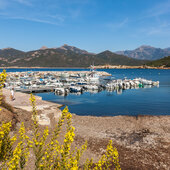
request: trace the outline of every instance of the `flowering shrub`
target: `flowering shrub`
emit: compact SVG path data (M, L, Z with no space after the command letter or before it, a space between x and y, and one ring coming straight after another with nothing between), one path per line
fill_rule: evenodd
M0 128L0 155L1 169L7 169L11 170L26 169L27 165L30 155L30 153L33 154L35 159L33 159L36 170L75 170L80 169L80 165L79 163L82 155L87 147L87 142L78 149L76 148L71 148L71 144L73 143L75 134L74 132L75 128L72 125L72 116L67 107L62 111L62 114L53 132L51 137L49 137L49 131L47 126L43 133L44 134L40 134L40 129L38 123L37 112L36 107L35 98L31 93L30 101L32 106L32 110L33 116L32 115L33 122L32 137L28 137L25 130L24 123L22 123L17 136L12 137L9 135L11 130L11 122L7 123L3 123ZM99 170L106 169L104 170L113 169L120 170L119 159L118 153L117 149L112 147L112 141L110 141L107 147L106 152L100 159L97 163L94 163L92 159L90 160L87 159L81 169L88 170L94 169L95 170ZM59 143L58 138L60 134L62 127L65 123L66 127L66 134L64 135L64 139L62 143Z
M7 75L5 70L3 70L3 71L0 75L0 105L2 100L3 94L3 88L6 78ZM1 110L1 109L0 108L0 110Z
M9 159L9 158L12 154L12 145L15 141L16 140L16 136L15 136L11 138L9 135L11 126L11 122L7 123L3 123L1 127L0 128L0 161L3 161Z

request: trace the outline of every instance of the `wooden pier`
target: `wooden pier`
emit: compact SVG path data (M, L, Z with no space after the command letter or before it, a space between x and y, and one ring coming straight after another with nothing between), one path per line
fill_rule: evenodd
M27 93L38 93L49 92L53 92L55 88L53 87L46 87L44 88L37 88L23 89L17 89L16 91Z

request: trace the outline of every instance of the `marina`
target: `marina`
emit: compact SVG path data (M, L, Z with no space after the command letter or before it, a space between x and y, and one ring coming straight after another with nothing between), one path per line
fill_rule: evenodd
M79 115L109 116L122 115L139 115L143 114L152 115L165 115L170 114L170 94L170 70L137 69L98 69L93 71L97 74L93 80L90 84L87 80L89 80L89 75L93 70L87 69L70 69L72 68L64 69L58 68L54 69L46 68L38 68L33 70L31 69L7 69L8 76L6 84L6 88L9 89L14 87L16 91L21 91L25 93L31 93L31 92L35 95L40 97L44 100L52 102L57 104L66 105L69 107L70 112ZM142 85L141 84L135 85L133 82L139 83L139 80L146 84L145 80L150 80L147 82L151 85ZM8 84L9 76L12 83ZM159 86L154 84L158 81L159 81ZM63 80L72 80L67 82ZM98 83L93 82L95 79ZM83 74L88 76L83 77ZM82 82L84 78L86 81ZM100 81L98 82L98 77ZM154 85L151 84L152 81ZM65 75L65 78L62 77ZM20 82L19 80L23 80ZM20 83L24 82L24 84ZM120 83L118 87L118 83ZM66 91L65 93L64 88Z
M82 94L84 92L98 93L99 92L105 90L112 92L112 91L116 91L119 93L123 90L131 89L146 88L150 88L154 86L159 86L159 81L155 81L149 80L143 78L139 78L129 79L125 77L122 79L116 79L108 73L107 72L103 72L97 71L92 68L90 71L74 72L38 72L30 71L26 72L22 72L8 73L7 82L6 80L5 87L8 89L13 89L17 91L28 93L36 93L49 92L53 92L57 95L61 95L66 96L70 93L78 94Z

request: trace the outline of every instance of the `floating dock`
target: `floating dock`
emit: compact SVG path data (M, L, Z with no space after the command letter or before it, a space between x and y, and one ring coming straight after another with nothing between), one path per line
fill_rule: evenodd
M28 89L24 89L20 88L22 89L17 89L16 91L27 93L38 93L49 92L53 92L55 88L53 87L50 87L46 88L36 88Z

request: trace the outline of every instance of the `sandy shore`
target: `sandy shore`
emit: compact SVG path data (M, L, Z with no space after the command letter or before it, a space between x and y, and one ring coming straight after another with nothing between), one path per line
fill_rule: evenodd
M159 169L164 170L170 169L170 116L141 116L137 117L127 116L103 117L84 116L80 116L73 114L73 125L75 128L76 137L73 146L79 146L83 144L87 139L88 143L88 148L83 159L94 157L94 161L97 161L104 151L110 139L113 141L114 146L116 146L119 152L121 168L127 170L127 169L131 170L132 169L138 170ZM9 90L4 90L4 95L6 96L6 100L16 109L17 117L19 121L15 126L19 128L20 122L25 122L25 125L28 130L31 129L31 107L29 103L29 99L30 95L17 92L15 95L16 100L11 101L9 97ZM38 97L36 97L37 107L38 113L40 116L40 124L44 127L43 125L48 125L51 130L54 129L56 123L61 113L59 105L45 101Z
M170 67L162 67L164 66L159 67L143 66L144 65L140 66L134 66L118 65L100 65L98 66L93 66L97 69L170 69ZM37 69L35 68L39 69L37 68L44 69L42 68L46 69L44 68L53 69L89 69L89 67L19 67L15 66L17 67L0 67L0 69L13 69L11 68L16 69Z

